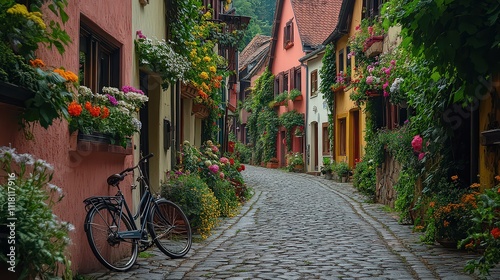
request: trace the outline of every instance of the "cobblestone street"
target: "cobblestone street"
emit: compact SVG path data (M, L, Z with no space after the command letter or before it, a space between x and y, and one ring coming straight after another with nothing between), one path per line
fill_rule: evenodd
M350 183L339 183L315 176L250 166L243 173L247 184L255 190L255 196L241 208L241 213L236 217L224 220L211 237L202 242L194 243L191 250L185 258L173 260L165 256L157 248L149 250L154 256L147 258L139 258L136 266L126 273L102 272L88 275L97 279L449 279L458 280L475 278L462 272L465 261L478 256L466 252L418 243L419 235L411 232L411 226L398 224L394 214L384 211L382 205L366 203L364 197L355 192ZM494 269L491 279L500 279L500 270Z

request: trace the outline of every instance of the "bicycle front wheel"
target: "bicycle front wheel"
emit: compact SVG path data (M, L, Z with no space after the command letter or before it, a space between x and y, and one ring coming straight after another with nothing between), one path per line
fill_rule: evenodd
M117 210L104 204L100 204L90 210L87 216L85 224L86 232L89 244L96 258L107 268L116 271L125 271L131 268L134 264L137 258L138 252L138 245L136 240L130 239L127 240L119 238L116 233L133 230L130 222L125 216L120 214Z
M157 247L164 253L172 258L180 258L187 254L191 247L192 241L192 235L189 221L179 206L165 199L161 199L156 201L151 210L148 226L149 231Z

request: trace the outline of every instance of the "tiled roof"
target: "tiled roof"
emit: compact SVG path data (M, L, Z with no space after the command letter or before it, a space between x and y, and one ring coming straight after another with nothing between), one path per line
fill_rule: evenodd
M337 25L340 9L341 11L342 0L291 0L292 7L295 16L300 37L304 46L309 46L314 48L323 43L324 40L330 35Z
M243 70L251 63L257 60L262 59L263 55L267 54L271 41L271 37L263 35L257 34L243 50L239 55L239 71Z

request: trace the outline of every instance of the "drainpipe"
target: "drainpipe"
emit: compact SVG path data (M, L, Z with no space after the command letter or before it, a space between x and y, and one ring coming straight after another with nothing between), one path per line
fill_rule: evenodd
M305 94L306 96L304 97L306 102L305 113L304 137L303 145L303 149L306 159L305 163L306 167L306 173L310 164L310 155L311 151L307 149L307 145L308 141L307 142L308 120L309 116L308 111L309 96L308 91L308 79L309 75L308 70L308 65L301 61L301 67L305 68L306 75L305 84Z

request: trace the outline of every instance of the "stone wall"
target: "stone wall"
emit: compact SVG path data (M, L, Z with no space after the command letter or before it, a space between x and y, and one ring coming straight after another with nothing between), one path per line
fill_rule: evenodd
M393 207L396 197L396 192L393 186L398 182L399 175L401 168L401 164L394 159L390 154L386 152L385 155L385 159L381 167L377 168L376 177L376 202Z

